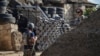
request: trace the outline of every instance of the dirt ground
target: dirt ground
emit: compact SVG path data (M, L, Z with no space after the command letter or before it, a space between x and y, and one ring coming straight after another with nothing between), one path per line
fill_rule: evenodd
M84 20L81 24L76 27L76 29L74 29L71 31L65 34L64 34L61 36L60 37L53 45L43 52L41 56L100 56L100 10L99 10L95 12L90 15L89 18Z
M0 51L0 56L23 56L23 52L19 52L9 51ZM36 56L40 56L42 52L36 52Z

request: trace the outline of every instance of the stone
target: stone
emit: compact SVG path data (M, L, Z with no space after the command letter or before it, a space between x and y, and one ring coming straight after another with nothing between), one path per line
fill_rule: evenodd
M20 51L22 48L22 36L20 32L16 31L14 31L13 33L12 31L11 38L13 50L18 51Z
M17 42L17 47L19 45L21 47L20 45L22 44L20 43L22 40L22 36L20 32L18 32L18 26L15 24L5 23L7 24L0 24L0 51L8 51L15 50L13 46L16 45ZM14 33L14 32L16 32L15 36ZM16 39L15 40L15 38L16 38Z
M4 50L12 49L11 44L11 33L10 35L11 31L9 30L10 28L10 24L2 24L4 25L0 25L1 29L0 30L0 50L6 49Z

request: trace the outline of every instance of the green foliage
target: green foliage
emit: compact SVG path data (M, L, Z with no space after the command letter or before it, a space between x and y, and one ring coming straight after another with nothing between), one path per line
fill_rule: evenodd
M90 15L92 12L96 11L96 8L86 8L84 14L86 16Z
M99 9L100 9L100 5L97 5L96 8Z

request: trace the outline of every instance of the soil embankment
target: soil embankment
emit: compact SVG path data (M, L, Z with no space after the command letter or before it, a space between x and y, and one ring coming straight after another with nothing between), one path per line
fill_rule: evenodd
M100 10L97 11L92 14L91 14L89 18L84 20L81 24L76 27L77 28L61 36L60 37L53 45L43 52L41 56L100 56Z

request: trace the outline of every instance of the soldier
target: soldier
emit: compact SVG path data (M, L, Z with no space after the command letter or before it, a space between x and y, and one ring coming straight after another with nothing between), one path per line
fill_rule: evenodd
M82 9L77 9L76 12L76 16L74 24L77 25L81 23L83 19L83 15L82 17L83 13Z
M37 38L36 34L33 30L34 28L34 24L33 23L29 23L27 29L28 30L24 33L23 34L24 47L24 56L34 56L35 54L35 44L37 40Z

